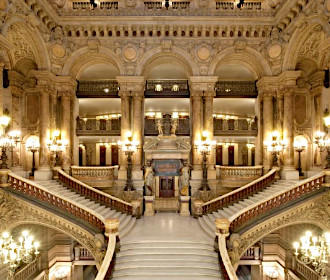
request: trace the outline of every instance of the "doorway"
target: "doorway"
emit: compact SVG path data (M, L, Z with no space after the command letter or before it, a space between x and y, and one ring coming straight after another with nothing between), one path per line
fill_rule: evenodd
M83 166L83 150L80 146L79 149L79 166Z
M175 182L174 177L170 177L166 176L167 177L160 177L160 184L159 193L159 197L166 198L174 197L175 193Z
M222 158L222 153L223 153L222 149L222 145L218 145L220 146L216 146L216 165L223 165Z
M230 166L234 166L234 157L235 159L234 150L234 146L229 146L228 149L228 165Z
M118 145L111 145L111 165L114 166L119 164L119 158L118 149Z
M106 147L104 146L100 146L100 166L105 166L106 164Z

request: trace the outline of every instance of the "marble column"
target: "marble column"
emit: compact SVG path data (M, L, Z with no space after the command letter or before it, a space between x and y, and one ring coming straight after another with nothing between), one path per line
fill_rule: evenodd
M72 164L77 166L78 164L79 166L79 139L76 133L77 125L77 119L79 115L79 104L78 100L76 96L75 95L72 99L72 107L73 115L71 119L71 124L72 130L71 128L72 147L72 157L73 161Z
M130 98L129 93L125 92L120 92L121 98L121 140L123 143L126 139L126 133L131 130L130 129ZM125 153L120 149L119 153L120 155L119 159L120 169L122 170L126 170L127 163L127 159Z
M192 126L192 145L193 157L192 161L193 165L193 169L201 169L202 159L196 147L194 147L196 141L202 140L201 139L202 128L201 121L201 109L202 101L200 93L196 92L191 92L192 106L192 118L191 122Z
M284 92L284 104L283 127L283 139L286 141L287 145L286 149L284 151L284 168L294 169L294 127L293 104L293 100L294 92L292 88L287 88Z
M71 138L71 95L72 94L68 93L67 94L63 94L61 99L62 111L62 126L61 136L62 140L68 141L67 142L67 146L64 152L62 152L62 166L64 170L65 171L69 173L70 172L71 162L71 143L72 145Z
M204 130L208 131L210 140L213 140L214 135L213 122L213 100L215 93L214 91L207 94L204 94L204 103L205 101L204 108L204 126L203 130ZM215 162L215 151L213 148L208 158L209 170L214 170Z
M134 140L139 142L139 148L135 153L133 159L133 169L136 170L141 170L142 158L142 147L141 149L143 142L143 102L144 100L143 95L143 91L142 93L133 95L133 129L134 133L133 134L133 138Z
M256 165L263 165L263 121L263 104L262 97L259 95L257 100L258 104L257 114L258 124L258 132L256 142L255 153L256 161L255 159Z
M3 97L4 93L3 82L3 70L5 66L4 62L0 62L0 116L2 116L3 112Z
M263 93L263 101L264 99L263 106L263 141L270 141L271 139L271 134L273 130L273 94L268 92L269 93ZM265 152L264 155L263 160L263 164L265 171L269 170L272 166L272 157L269 152Z

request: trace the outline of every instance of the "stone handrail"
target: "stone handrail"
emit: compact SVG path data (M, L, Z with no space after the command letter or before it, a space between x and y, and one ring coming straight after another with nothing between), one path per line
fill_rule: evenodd
M226 246L226 238L229 234L221 234L217 233L217 237L219 253L219 260L221 272L224 279L225 280L238 280L236 273L232 265Z
M32 278L30 277L37 273L40 268L40 264L41 260L40 256L37 256L31 263L27 264L21 269L16 272L15 273L13 279L16 280L24 280Z
M80 194L85 197L110 208L124 213L132 215L133 213L133 208L131 204L120 199L98 190L89 186L69 175L63 171L59 169L58 174L59 180L63 183L69 188Z
M275 180L276 170L277 169L273 169L265 175L255 180L254 181L231 192L207 202L202 205L202 214L208 214L235 203L252 195L262 190Z
M295 273L290 270L289 269L286 275L287 276L287 280L301 280L299 277L294 274Z
M296 265L294 271L298 274L302 276L306 279L311 280L321 280L321 276L318 275L317 272L312 269L303 263L298 260L297 259Z
M75 177L97 177L102 178L106 177L108 179L115 179L115 169L118 169L118 165L116 166L100 166L96 167L92 166L71 166L72 176Z
M94 258L92 254L91 254L89 250L82 246L78 246L74 247L74 256L75 260L94 260Z
M216 166L217 172L219 169L219 177L241 177L246 178L253 177L251 178L263 176L262 175L263 169L263 166L222 166L218 165Z
M260 246L253 246L249 248L244 254L241 258L243 260L259 260L260 258L260 253L261 249Z
M302 196L310 193L320 189L322 184L325 180L325 174L323 171L320 176L320 174L307 179L301 182L296 183L293 187L288 190L283 190L281 193L277 194L270 198L266 198L259 202L250 205L244 208L240 211L230 218L230 228L231 232L235 232L244 224L270 211L275 208L282 206L287 203L298 199Z
M16 191L33 198L46 203L70 214L81 220L86 222L99 230L103 232L105 228L104 223L103 217L93 210L77 202L73 201L68 198L54 192L50 191L41 185L37 183L22 177L21 177L11 172L8 175L8 182L12 188Z

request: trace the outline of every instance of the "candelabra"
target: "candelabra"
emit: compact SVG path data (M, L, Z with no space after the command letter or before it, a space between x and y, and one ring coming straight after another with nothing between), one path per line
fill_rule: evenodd
M33 176L36 169L35 166L35 153L39 150L40 146L39 140L37 136L31 136L27 139L26 144L26 150L32 152L32 167L30 175Z
M127 177L126 184L124 190L125 191L131 191L135 190L133 185L132 176L132 156L137 150L139 143L138 141L134 140L133 139L131 130L126 133L126 140L123 142L118 141L118 146L119 144L127 157Z
M296 152L298 152L298 167L297 169L299 173L299 176L303 176L305 174L302 172L301 161L301 154L306 148L307 144L305 142L301 141L295 141L294 146Z
M327 128L328 132L328 137L326 141L327 153L327 164L326 168L329 169L330 169L330 141L329 137L330 123L330 114L328 109L326 109L323 117L324 123Z
M271 152L273 160L273 166L275 166L279 167L279 156L281 152L285 149L286 145L285 141L280 139L279 134L277 131L273 131L272 134L272 140L264 143L266 147L267 151Z
M195 145L197 149L202 155L202 172L203 170L202 184L199 190L205 191L209 191L210 190L207 179L207 157L210 153L212 149L212 147L216 144L215 141L211 141L208 137L208 135L209 135L207 131L203 131L202 135L201 140L196 140Z
M65 150L68 145L68 141L64 139L61 139L61 133L59 130L55 130L54 132L53 130L52 136L51 138L47 140L47 146L53 158L52 163L53 166L57 166L60 165L60 158L59 153L61 153Z
M16 270L21 264L28 263L32 262L33 260L39 253L38 249L40 245L39 241L34 241L33 235L29 235L29 232L25 230L19 238L17 244L13 239L9 232L3 232L0 238L0 264L8 265L9 276L13 276Z
M330 139L327 139L325 133L317 130L316 135L314 138L314 143L318 146L320 154L321 153L326 149L327 151L327 163L326 168L329 169L330 167Z
M295 250L295 254L296 258L302 262L307 265L311 265L314 269L321 277L322 280L327 280L326 271L327 264L329 260L330 256L330 232L325 232L322 236L316 237L318 236L313 236L311 232L307 231L304 236L300 237L300 242L294 242L293 246Z

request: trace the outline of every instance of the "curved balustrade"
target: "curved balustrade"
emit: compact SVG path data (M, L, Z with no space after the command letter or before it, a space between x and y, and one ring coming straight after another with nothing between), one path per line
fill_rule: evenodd
M232 177L253 178L262 176L263 168L263 166L223 166L217 165L216 168L220 178L231 177Z
M318 275L316 271L306 265L298 260L297 260L294 271L298 274L304 277L304 279L313 280L320 280L322 279L321 276Z
M133 215L133 208L131 204L98 190L91 187L81 182L67 174L63 171L59 169L58 174L59 180L63 183L69 188L87 198L115 210L128 214Z
M30 263L25 265L24 267L16 272L15 273L13 279L18 280L24 280L29 279L39 271L41 264L41 260L40 256L38 256Z
M311 193L320 189L322 185L325 181L325 175L323 172L321 175L317 175L311 178L307 179L302 182L297 183L294 187L289 190L285 190L279 194L274 196L275 197L268 198L256 204L253 204L243 209L231 218L231 222L230 227L231 232L237 232L238 229L246 223L274 209L282 206L290 202L298 199L302 196Z
M254 181L231 192L207 202L202 205L202 214L208 214L217 211L222 208L229 206L258 192L259 192L271 184L275 179L276 169L272 169L270 172Z
M34 182L16 175L17 174L12 173L8 173L8 182L13 189L18 192L46 203L57 208L62 210L74 216L79 219L88 223L102 232L103 232L105 228L104 223L101 216L94 212L90 209L86 208L82 205L78 205L74 202L71 201L66 198L62 197L61 195L52 193L42 186Z
M103 166L98 167L90 166L71 166L72 176L75 177L84 177L91 178L89 177L101 178L105 178L111 180L111 179L115 179L115 170L118 169L118 166L107 166L103 167Z

